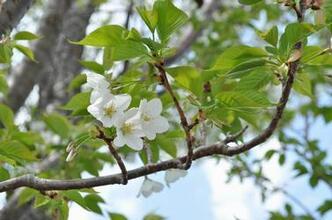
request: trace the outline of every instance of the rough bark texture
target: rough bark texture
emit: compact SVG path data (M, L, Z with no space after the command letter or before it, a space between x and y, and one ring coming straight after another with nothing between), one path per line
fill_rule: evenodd
M16 111L24 104L25 100L35 85L39 85L40 89L40 108L46 108L49 103L62 102L69 96L65 92L68 84L71 80L80 70L80 65L78 61L81 57L83 48L69 43L68 40L79 40L85 35L85 31L95 7L93 4L81 5L76 4L73 0L59 0L57 1L49 1L44 18L41 21L39 28L39 35L44 36L33 46L38 64L28 60L24 60L22 64L14 73L14 81L9 94L8 104ZM47 220L51 218L43 212L33 208L31 202L18 207L18 198L21 191L18 190L9 198L6 205L0 212L0 220L14 219L23 220L33 219L36 220ZM47 159L46 167L59 159L55 159L50 162ZM42 169L43 164L40 164L38 169Z
M32 4L34 0L8 0L2 4L2 7L0 7L0 36L6 33L11 31L14 27L16 27L20 20L21 20Z
M64 103L70 95L66 92L66 88L75 75L81 72L81 66L79 62L82 55L83 50L82 46L70 44L68 40L76 41L81 39L84 37L86 28L89 24L89 20L95 8L93 4L89 4L83 7L74 3L64 16L66 18L63 23L62 30L59 36L52 59L53 63L53 72L50 74L42 74L38 83L40 90L40 97L39 108L44 109L50 104L54 105L55 104Z
M70 6L72 1L70 0L59 0L57 1L49 1L47 6L45 15L42 19L39 27L38 34L42 36L42 38L36 42L33 48L37 62L35 62L25 59L19 67L14 69L12 73L14 78L12 87L8 95L8 105L16 112L23 104L41 75L50 75L54 72L54 68L52 60L57 42L58 37L61 31L62 22L64 18L64 14Z

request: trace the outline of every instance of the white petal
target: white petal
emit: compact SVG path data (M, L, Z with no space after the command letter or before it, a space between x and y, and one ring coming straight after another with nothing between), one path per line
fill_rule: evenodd
M113 142L115 146L120 147L122 147L125 143L124 139L121 132L117 132L117 135Z
M142 150L143 146L143 141L139 136L131 135L128 135L124 136L125 143L130 147L135 150L138 150L136 151Z
M161 133L166 132L169 128L169 124L166 118L165 118L161 116L157 117L150 121L149 126L151 128L148 128L156 133Z
M129 109L129 110L125 112L124 116L125 120L132 118L137 115L138 111L138 109L136 108L133 108Z
M129 106L131 101L131 96L126 94L119 94L121 95L116 95L115 98L115 102L118 109L122 111L126 110Z
M165 172L165 180L168 186L171 182L172 183L176 181L182 177L186 176L187 175L187 171L186 170L176 169L170 169Z
M153 187L153 191L155 192L159 192L163 190L164 187L163 184L158 182L154 181Z
M90 103L94 103L95 102L100 98L101 98L106 101L107 100L112 99L113 97L113 96L107 88L103 88L101 89L93 89L91 93L90 99Z
M98 103L94 103L96 104L89 105L87 109L88 112L97 119L99 120L102 116L101 108L100 107Z
M105 77L102 75L94 73L86 73L87 79L87 84L90 88L94 89L99 88L107 88L109 87L109 83L107 82Z
M143 181L139 194L140 195L141 193L144 197L148 197L154 192L159 192L164 188L163 184L160 183L156 181L151 180L147 178Z
M146 113L151 116L156 116L160 114L161 114L162 110L162 103L160 99L159 98L155 98L151 100L147 103L147 108L145 110Z
M147 129L145 131L144 129L145 136L150 140L154 140L156 137L156 133Z

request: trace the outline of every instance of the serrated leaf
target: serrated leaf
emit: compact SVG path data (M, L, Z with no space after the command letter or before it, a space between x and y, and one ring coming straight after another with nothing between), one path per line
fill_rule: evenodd
M99 203L105 203L105 201L99 196L95 194L90 194L84 197L84 198L86 206L92 211L99 214L102 214L102 211L98 204Z
M152 33L154 33L156 26L158 22L158 14L154 7L152 10L148 10L144 7L138 7L137 10L140 16L151 32Z
M279 47L279 53L283 59L283 60L287 60L293 48L296 43L303 40L307 37L313 33L317 31L317 30L313 25L306 23L293 23L286 26L285 32L281 35Z
M176 67L168 68L166 70L178 83L180 85L194 94L199 97L202 94L203 90L203 82L201 76L201 74L198 69L193 67L187 66L180 66Z
M36 158L33 152L30 151L26 146L21 143L17 141L2 141L0 144L0 155L1 155L15 161L18 164L24 164L25 162L34 161L36 160Z
M48 127L50 129L55 133L59 135L60 137L64 138L68 138L70 134L70 131L71 125L67 118L57 113L51 113L53 114L44 115L43 118L44 121Z
M307 96L311 98L313 97L312 90L311 81L308 74L300 72L301 73L298 73L295 80L294 85L293 87L295 91L303 95Z
M277 26L273 26L267 33L261 35L262 38L267 42L273 46L276 47L278 43L278 30Z
M171 0L157 0L154 4L154 9L152 10L156 10L158 14L157 31L159 38L160 39L162 43L166 43L169 39L172 33L173 33L178 30L181 26L187 22L188 18L188 17L185 12L184 12L175 6L174 5Z

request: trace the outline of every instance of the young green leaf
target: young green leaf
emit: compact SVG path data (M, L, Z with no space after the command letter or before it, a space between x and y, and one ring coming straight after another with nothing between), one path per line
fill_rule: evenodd
M264 0L239 0L239 3L246 5L251 5L255 4L259 2L262 2Z
M23 32L19 32L14 35L14 40L34 40L39 39L39 35L38 37L37 35L27 31L21 31Z
M0 103L0 122L8 129L10 129L14 127L14 114L11 109L7 106L3 104Z
M187 22L188 18L188 17L185 12L184 12L175 6L174 5L171 0L157 0L154 5L154 9L152 10L156 10L158 14L157 30L159 38L160 39L162 43L166 43L171 35L171 34L178 30L181 26Z
M140 16L143 20L151 32L152 33L154 33L158 20L158 14L154 7L152 10L148 10L144 7L138 7L137 10Z
M68 138L70 134L70 127L71 127L70 123L67 118L57 113L51 113L53 114L45 115L44 115L43 119L46 124L53 132L57 134L61 137L64 138Z
M29 48L22 45L16 44L15 43L14 48L17 49L19 51L28 58L33 61L36 61L34 55L33 51Z
M278 30L277 26L273 26L268 32L261 35L262 39L263 39L270 44L275 47L277 46L278 40Z

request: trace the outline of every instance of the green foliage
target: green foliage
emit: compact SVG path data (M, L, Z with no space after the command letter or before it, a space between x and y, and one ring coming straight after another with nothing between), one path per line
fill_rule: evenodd
M56 113L51 113L53 114L44 115L43 119L46 124L49 128L51 130L56 134L58 134L60 137L65 139L69 137L70 133L70 129L71 127L70 123L67 118L61 115Z
M39 35L38 37L36 34L26 31L21 31L23 32L19 32L14 35L13 39L16 40L26 40L30 41L31 40L35 40L39 39Z

